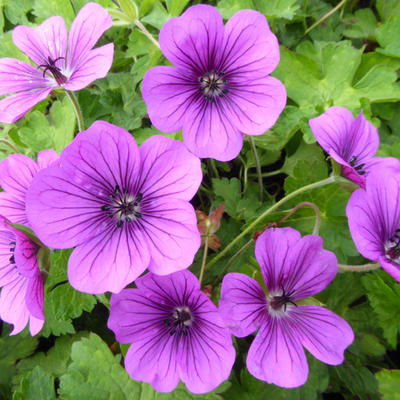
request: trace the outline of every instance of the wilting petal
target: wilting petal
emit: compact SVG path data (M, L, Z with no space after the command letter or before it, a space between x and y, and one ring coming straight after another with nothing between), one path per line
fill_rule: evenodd
M101 6L95 3L88 3L81 9L72 24L69 34L68 45L67 66L70 71L73 72L78 68L87 56L87 54L93 47L105 31L112 26L112 19L110 14ZM103 66L98 67L103 71Z
M168 60L175 65L186 69L194 73L204 73L218 65L218 57L223 38L223 22L222 17L215 7L201 4L191 7L178 18L171 18L162 28L159 36L160 46L163 53Z
M200 160L188 151L183 143L161 136L156 135L146 140L140 147L141 169L140 178L137 183L137 192L143 193L143 196L147 198L156 198L170 196L176 199L190 200L196 193L200 185L202 178L202 173Z
M190 338L186 336L180 344L180 356L179 373L182 380L186 385L190 392L200 394L205 393L214 389L222 382L228 379L235 359L235 351L232 345L232 341L231 336L215 305L210 301L204 293L199 292L193 295L193 301L198 304L198 308L194 313L193 329L194 331Z
M327 364L334 365L338 365L342 363L344 359L344 350L354 341L354 335L352 329L346 321L331 311L318 306L306 305L300 305L297 307L291 307L288 319L297 335L305 347L314 357Z
M14 122L25 114L38 103L42 101L47 98L53 89L54 88L48 88L44 89L38 89L30 91L25 91L14 94L0 100L0 122L5 123L12 123Z
M243 274L237 273L228 273L223 280L221 290L221 296L219 304L219 311L226 324L235 336L240 337L245 337L256 331L260 326L265 316L267 309L266 296L257 281Z
M288 388L296 387L302 385L306 382L308 375L308 367L306 357L298 334L287 320L270 317L261 328L249 350L246 363L249 372L258 379L280 386Z
M192 206L186 201L178 199L162 199L152 200L150 204L144 203L142 211L143 218L138 219L136 222L142 229L142 233L146 241L151 256L152 262L148 269L157 274L163 275L187 268L192 264L195 255L201 244L201 238L197 228L197 224L195 212Z
M70 257L68 264L68 278L72 286L79 291L95 294L99 294L108 291L117 293L134 280L144 271L149 263L150 255L141 232L138 230L130 230L125 225L123 228L117 229L114 222L110 221L108 226L102 231L99 229L93 236L77 247L74 250Z
M202 99L191 105L187 112L184 120L183 133L184 143L192 153L201 158L214 158L220 161L229 161L236 157L239 153L243 144L243 136L230 119L226 109L227 105L222 102L216 102L210 103L207 99Z
M237 13L229 20L225 26L223 48L219 65L217 70L223 71L227 74L238 74L241 78L250 77L251 79L265 77L269 74L277 67L280 57L278 41L276 37L270 30L266 18L259 12L252 10L242 10Z
M164 132L170 133L178 131L183 127L183 119L187 111L187 107L201 95L199 89L197 78L194 82L185 76L186 72L182 71L178 68L166 66L157 66L147 71L144 77L142 87L142 96L148 108L148 112L153 125Z
M337 271L337 260L333 252L322 249L322 240L319 236L313 235L309 235L295 241L298 232L290 228L269 229L268 229L268 230L259 237L256 243L256 255L257 259L260 264L266 284L269 290L274 291L285 289L286 293L293 293L293 299L298 300L318 293L326 287L336 275Z
M225 108L228 119L230 119L241 132L250 135L259 135L264 133L273 126L284 108L286 104L286 90L283 84L278 80L270 76L254 80L250 80L236 79L229 83L229 97L220 100L227 102Z
M114 51L114 45L111 43L89 51L85 55L81 57L79 62L74 69L73 72L68 81L64 86L65 90L77 91L82 89L97 79L100 79L105 77L110 69L112 64Z
M45 89L53 86L52 82L48 80L47 76L43 77L43 72L24 62L16 59L8 58L0 58L0 96L8 94L39 89Z
M32 28L20 25L15 28L12 35L14 43L20 50L26 54L38 65L49 63L49 58L54 61L60 57L64 58L55 64L60 67L60 66L65 64L65 59L67 44L67 32L64 20L58 16L54 16L47 19L38 27Z

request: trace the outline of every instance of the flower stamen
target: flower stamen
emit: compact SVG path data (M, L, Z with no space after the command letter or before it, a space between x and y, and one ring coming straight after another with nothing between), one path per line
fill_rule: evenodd
M203 92L204 98L210 100L212 103L216 97L221 97L228 93L227 84L229 83L228 80L222 79L225 74L224 72L218 72L215 70L211 70L198 79L200 84L200 90Z
M400 229L397 229L395 233L384 245L385 253L385 257L389 260L397 264L400 264Z
M47 62L44 64L39 65L38 68L44 68L43 73L43 77L45 77L45 73L48 71L53 75L58 85L62 85L62 84L66 83L67 79L61 72L61 69L55 65L57 61L61 59L66 59L63 57L59 57L54 60L49 56Z
M169 329L168 331L171 336L176 333L180 335L188 336L188 331L193 322L193 318L189 307L185 306L183 307L176 307L172 313L170 314L169 318L164 321Z

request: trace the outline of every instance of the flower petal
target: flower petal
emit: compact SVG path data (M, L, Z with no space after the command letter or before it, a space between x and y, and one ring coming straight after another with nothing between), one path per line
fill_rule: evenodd
M0 123L13 123L25 114L38 103L42 101L47 98L53 89L54 88L50 88L38 89L30 91L23 91L9 96L0 100Z
M15 262L18 272L22 275L29 278L34 277L39 273L39 267L37 258L37 254L39 250L39 246L32 241L28 236L14 228L10 227L14 232L16 239L16 243L14 252Z
M46 150L42 150L42 151L38 153L37 160L37 164L39 168L39 169L43 169L49 167L57 162L60 158L58 154L53 150L50 149Z
M243 135L237 128L229 118L229 112L226 111L229 106L223 101L217 101L225 99L218 99L214 102L211 102L207 99L202 98L190 105L185 116L183 127L183 139L185 144L193 154L201 158L214 158L220 161L229 161L236 157L239 153L243 144Z
M8 58L0 58L0 96L7 94L36 90L37 89L45 89L54 86L52 82L47 76L43 77L43 72L24 62L16 59Z
M332 280L336 275L338 269L336 256L333 253L322 248L322 240L319 236L313 235L304 236L300 239L298 232L290 228L272 228L263 233L258 239L256 243L256 257L261 267L265 282L269 291L281 291L283 287L287 293L293 293L293 300L297 300L314 295L324 289Z
M349 324L343 319L331 311L322 307L310 305L300 305L297 307L291 307L288 318L293 328L297 333L306 349L315 357L326 364L334 365L338 365L342 363L344 359L344 350L354 341L354 334Z
M28 280L26 296L25 299L27 307L31 317L38 318L36 319L44 320L43 306L44 300L44 279L41 273L37 271L36 275Z
M169 196L175 199L190 200L196 193L200 185L202 178L202 173L200 160L191 154L181 142L157 135L149 138L140 146L141 169L140 178L138 179L136 192L143 193L144 197L154 198L165 197Z
M112 227L107 227L102 231L99 229L97 233L80 245L75 248L70 257L68 264L68 278L71 285L77 290L88 293L97 294L103 293L107 291L118 293L126 286L133 281L145 270L149 263L150 255L149 251L145 243L142 232L135 230L126 231L130 228L125 225L121 228L116 228L114 222L111 221Z
M277 66L280 59L279 44L277 38L270 30L266 18L260 13L254 10L243 10L238 12L230 18L225 27L223 47L219 66L216 70L223 71L229 75L237 73L242 78L247 77L256 78L265 77L273 71Z
M250 373L258 379L283 387L290 388L301 386L306 382L308 375L308 366L305 354L297 332L288 322L286 318L281 319L277 318L268 318L251 345L248 354L246 364Z
M97 79L100 79L105 77L110 69L113 61L114 45L111 43L89 51L85 55L81 57L79 62L74 69L68 81L64 85L65 90L77 91L82 89Z
M153 272L160 275L164 275L187 268L192 264L194 257L200 246L201 242L201 238L197 228L197 222L195 212L191 204L186 201L175 199L161 198L157 200L153 200L148 204L143 201L143 209L141 210L143 217L135 221L141 227L143 236L147 244L152 261L148 268Z
M221 296L219 304L219 311L226 324L235 336L240 337L245 337L256 331L260 327L266 312L267 307L266 302L266 296L257 281L241 273L228 273L223 280L221 290Z
M92 49L104 32L112 26L112 19L110 14L102 7L98 4L92 2L85 5L79 12L72 24L69 34L68 44L67 67L72 73L81 66L83 65L83 60L88 58L88 52ZM103 66L99 67L103 72ZM108 57L106 62L109 62Z
M218 57L223 38L223 22L222 17L215 7L207 5L200 4L191 7L178 18L172 18L165 23L160 32L159 36L160 48L167 59L173 64L191 71L193 74L199 74L195 79L214 68L218 63Z
M54 16L47 19L38 27L32 28L20 25L14 28L12 35L14 43L19 49L30 57L38 66L49 63L49 58L53 61L61 57L65 59L59 61L55 64L59 67L64 66L67 46L67 30L63 18L58 16Z
M229 118L240 132L250 135L259 135L264 133L274 125L286 104L286 90L284 86L280 81L273 77L268 76L256 80L250 79L243 80L242 78L230 81L229 86L229 92L226 96L225 100L227 104L225 108Z
M174 67L164 66L157 66L147 71L144 77L142 87L142 95L148 109L149 116L153 125L158 129L167 133L172 133L180 130L183 125L183 120L188 106L200 95L196 77L192 80L186 76L186 72Z

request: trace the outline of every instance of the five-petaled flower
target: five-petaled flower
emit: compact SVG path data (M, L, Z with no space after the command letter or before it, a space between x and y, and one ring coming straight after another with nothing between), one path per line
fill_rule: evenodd
M280 56L277 38L270 30L264 16L253 10L243 10L234 15L224 27L222 17L214 7L206 5L195 5L186 10L180 17L170 19L161 29L159 37L161 50L167 59L177 67L158 66L149 70L144 77L142 92L151 121L161 131L171 133L183 129L183 139L186 146L198 157L210 157L223 161L231 160L237 156L243 146L243 134L252 135L260 135L273 126L286 104L286 90L282 83L269 75L278 65Z
M0 185L4 191L0 193L0 215L4 216L11 222L17 224L29 225L26 213L25 199L27 191L33 178L39 170L46 168L60 160L58 155L54 150L42 150L38 155L36 164L31 158L21 154L15 154L11 155L0 163Z
M344 350L352 343L354 336L351 328L346 321L327 309L313 305L300 304L299 301L321 291L330 283L337 273L337 261L334 254L322 248L322 241L319 236L313 235L301 237L298 231L291 228L270 228L257 239L255 251L268 292L266 295L256 280L239 273L230 273L224 277L221 290L220 312L235 336L242 337L246 336L260 329L249 350L247 358L247 367L250 373L258 379L284 387L296 387L305 383L308 375L308 366L303 346L314 356L325 363L335 365L342 363Z
M154 389L164 392L172 391L181 379L192 393L204 393L212 390L229 377L235 358L235 351L230 333L218 312L217 308L207 296L201 291L198 279L188 270L176 272L167 276L159 276L149 273L135 281L138 289L125 289L121 293L112 295L110 303L110 317L108 321L108 327L113 330L119 343L132 343L125 358L125 367L132 379L151 383Z
M391 275L400 283L400 162L398 161L397 169L390 170L384 165L377 166L366 179L366 188L356 190L352 195L348 203L346 211L351 234L358 251L365 257L371 260L376 261Z
M68 267L68 275L71 285L78 290L91 293L118 292L138 277L147 267L156 274L164 275L190 266L201 242L200 235L197 228L195 211L189 201L197 191L202 178L200 160L189 152L182 143L162 136L154 136L145 141L139 149L134 139L127 131L103 121L97 121L88 129L80 133L60 155L60 166L55 166L42 170L35 176L27 193L27 215L31 226L41 241L49 247L58 248L75 248L70 257Z
M88 3L80 11L72 24L69 36L63 18L55 16L49 18L36 28L17 26L13 32L13 40L16 46L23 52L35 63L37 68L20 60L9 58L0 58L0 95L10 95L0 101L0 122L11 123L20 118L36 104L48 97L53 89L61 87L67 90L74 91L81 90L95 80L106 76L112 64L114 47L112 43L92 49L101 36L112 24L112 19L109 13L99 5L95 3Z
M43 277L38 265L37 255L40 247L35 243L26 235L10 226L4 218L0 216L0 287L2 287L0 295L0 318L4 321L14 325L12 335L19 333L24 329L28 322L31 335L36 335L42 328L44 323L43 302Z
M309 124L314 135L317 141L326 152L338 163L342 166L342 175L355 183L361 187L365 187L365 179L369 172L377 165L381 163L391 163L396 160L390 157L386 158L374 157L379 147L379 136L375 127L364 117L362 111L355 120L350 111L344 107L334 106L321 115L310 120Z

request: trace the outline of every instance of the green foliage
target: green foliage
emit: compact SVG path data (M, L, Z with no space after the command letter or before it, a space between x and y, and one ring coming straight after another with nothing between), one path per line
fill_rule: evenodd
M370 8L364 8L356 11L353 16L350 17L345 21L348 26L343 33L346 37L353 38L360 38L375 39L375 31L377 27L377 20L373 12Z
M48 400L54 400L56 399L54 387L54 382L50 374L43 370L40 366L35 366L21 381L20 386L14 394L13 399L16 400L29 400L33 399Z
M379 383L379 391L382 395L382 399L387 400L400 400L400 370L383 370L376 374L376 377Z

